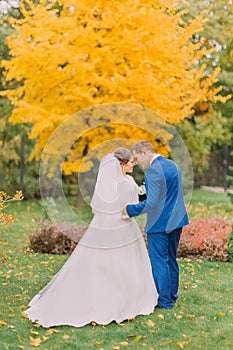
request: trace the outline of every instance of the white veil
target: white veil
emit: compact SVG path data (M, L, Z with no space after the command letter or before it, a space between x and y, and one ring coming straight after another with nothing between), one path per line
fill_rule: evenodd
M110 153L103 158L100 164L93 196L90 204L92 208L93 212L98 212L112 214L116 213L122 210L121 202L119 197L118 186L121 180L122 182L123 176L119 160L115 157L113 153Z
M91 202L92 211L95 214L87 230L78 244L92 248L108 249L117 248L127 245L142 237L141 231L135 220L131 218L128 220L121 220L121 215L124 204L129 203L134 203L138 201L138 188L134 181L123 175L119 160L115 157L113 153L110 153L102 159L100 164L95 187L93 196Z

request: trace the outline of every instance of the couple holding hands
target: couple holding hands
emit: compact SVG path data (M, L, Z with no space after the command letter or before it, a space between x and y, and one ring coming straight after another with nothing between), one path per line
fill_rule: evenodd
M108 324L113 321L119 323L127 319L131 319L139 315L147 315L153 312L155 308L161 308L172 309L178 297L179 275L179 269L176 256L182 228L189 223L183 197L181 174L176 163L156 153L150 142L143 140L136 143L131 150L121 147L104 157L100 164L91 205L94 216L88 228L72 254L57 274L31 301L28 308L25 312L31 321L37 322L45 328L54 326L65 325L81 327L92 322L103 325ZM136 163L145 170L146 199L138 203L138 186L130 175ZM148 244L148 252L140 229L134 217L146 213L147 219L145 230Z

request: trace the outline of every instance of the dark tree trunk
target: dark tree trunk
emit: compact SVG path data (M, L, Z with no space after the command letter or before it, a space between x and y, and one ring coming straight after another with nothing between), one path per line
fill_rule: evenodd
M20 153L20 189L23 193L24 189L24 180L25 164L25 153L24 140L24 136L23 134L21 138Z
M83 200L81 192L79 187L79 183L77 186L77 200L76 202L77 208L82 208L83 206Z
M224 145L224 158L223 163L224 169L223 182L224 192L228 191L227 190L227 180L228 164L229 153L229 149L228 145Z

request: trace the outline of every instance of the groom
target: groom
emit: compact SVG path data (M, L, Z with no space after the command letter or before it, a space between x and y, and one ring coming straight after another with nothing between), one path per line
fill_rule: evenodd
M157 307L171 309L173 305L178 297L179 275L179 267L176 259L176 255L180 238L182 227L188 224L188 218L184 204L181 175L180 170L175 162L155 153L154 149L151 143L147 141L141 140L134 145L132 150L135 160L143 169L147 169L145 173L145 182L147 198L143 202L133 205L128 205L123 209L123 214L128 214L129 217L137 216L146 213L147 219L145 230L147 234L148 248L152 267L152 271L157 291L159 295Z

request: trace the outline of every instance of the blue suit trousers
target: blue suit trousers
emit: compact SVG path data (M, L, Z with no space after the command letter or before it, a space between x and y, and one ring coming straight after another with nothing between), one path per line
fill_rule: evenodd
M151 262L153 275L155 284L159 295L158 300L158 306L165 308L172 308L174 303L178 299L179 276L179 267L176 259L179 242L182 230L182 228L178 228L168 233L147 233L148 246L149 254Z

